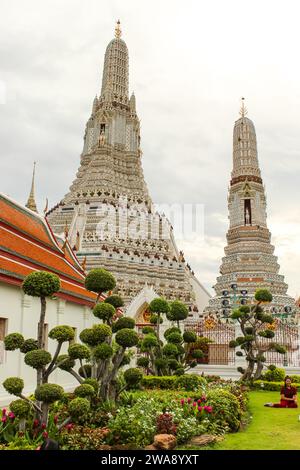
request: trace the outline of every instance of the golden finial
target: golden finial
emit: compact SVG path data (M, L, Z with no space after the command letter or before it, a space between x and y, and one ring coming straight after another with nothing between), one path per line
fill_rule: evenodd
M240 114L242 118L245 117L245 116L248 112L247 108L245 106L245 99L243 96L241 99L241 103Z
M31 187L30 194L28 200L26 204L26 207L35 212L38 213L38 212L35 200L35 173L36 163L34 160L33 170Z
M120 26L120 20L118 20L115 28L115 37L118 39L120 39L122 32Z

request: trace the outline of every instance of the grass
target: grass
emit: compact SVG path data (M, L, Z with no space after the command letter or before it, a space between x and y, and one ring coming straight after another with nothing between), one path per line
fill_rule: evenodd
M286 409L263 407L264 403L269 402L279 402L279 392L254 391L249 393L250 397L249 408L252 418L250 423L245 430L235 433L229 434L220 442L209 447L201 448L204 450L283 450L300 450L300 422L298 419L300 409ZM185 449L196 449L196 447L185 447Z

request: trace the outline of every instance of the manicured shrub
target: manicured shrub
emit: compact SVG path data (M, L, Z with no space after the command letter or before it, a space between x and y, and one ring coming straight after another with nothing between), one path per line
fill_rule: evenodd
M95 390L93 386L89 384L85 383L86 384L82 384L75 388L74 393L76 397L80 397L84 398L87 397L91 397L95 395Z
M25 341L23 336L19 333L12 333L6 336L5 335L4 342L5 350L12 351L20 348L23 346L24 342Z
M290 376L293 383L299 383L300 385L300 375L292 375Z
M35 398L39 401L50 404L55 402L56 401L61 399L64 395L64 390L60 385L54 384L50 384L47 383L39 385L35 391Z
M152 300L149 305L149 309L151 313L156 313L158 314L163 313L167 313L170 311L170 307L168 302L166 299L162 298L156 298Z
M47 351L42 349L38 349L36 350L32 350L25 354L24 361L26 364L35 369L39 369L45 366L51 362L51 354Z
M179 368L180 367L180 363L175 359L174 358L170 358L167 360L167 364L168 366L171 370L175 370Z
M182 334L175 332L168 334L167 341L170 343L177 344L181 344L183 340Z
M104 302L109 303L115 307L116 309L124 306L124 302L122 298L118 295L111 295L106 298Z
M64 342L73 340L75 336L75 333L73 328L69 326L65 325L60 325L51 329L48 336L50 338L62 343Z
M207 395L207 405L211 406L213 410L212 415L215 422L218 422L223 424L227 424L232 431L237 431L239 428L242 414L239 402L235 395L226 390L220 388L216 388L209 391Z
M86 416L90 409L90 404L89 400L85 398L77 397L69 402L68 409L69 412L71 416L75 421Z
M26 277L22 285L23 290L27 295L37 297L46 297L51 296L56 293L60 290L60 280L58 276L52 273L44 271L38 271L30 274Z
M113 354L113 348L109 345L107 343L103 343L97 346L96 346L93 352L94 357L98 360L102 360L110 358Z
M85 380L84 381L82 385L86 384L91 385L94 389L95 393L97 393L99 388L99 384L97 380L95 379L89 378Z
M180 301L176 300L170 303L170 309L169 314L167 311L167 318L172 321L180 321L185 320L188 316L188 310L185 304Z
M29 403L22 399L12 401L9 405L9 407L11 411L17 418L22 419L27 418L30 412L31 408Z
M113 324L112 329L113 332L116 332L124 328L133 329L135 328L135 320L129 317L121 317Z
M85 279L85 286L87 290L95 292L100 294L114 289L116 285L116 281L113 275L106 270L102 268L97 268L91 270L87 275Z
M156 368L160 371L168 366L168 362L167 358L157 358L154 360L154 364Z
M189 391L195 391L202 387L206 385L207 382L206 382L205 378L194 374L186 374L177 378L175 387L178 389Z
M235 340L231 340L229 343L229 347L232 348L234 348L238 346L238 342Z
M273 391L277 391L280 392L283 385L283 381L279 382L262 380L258 380L253 382L253 388L259 390ZM292 382L292 386L296 388L299 393L300 389L300 383Z
M160 389L164 390L173 389L177 388L175 386L177 378L176 376L144 376L141 383L144 388L149 389Z
M158 321L158 317L159 319L159 323L162 324L163 322L163 318L158 316L157 314L153 313L152 315L151 313L150 319L150 323L154 325L157 325Z
M126 383L129 388L136 388L136 387L141 381L143 377L143 374L140 369L136 368L129 368L131 369L127 369L124 373L124 378Z
M87 346L77 343L70 345L68 349L68 354L70 357L70 358L75 360L78 359L89 359L90 357L90 352Z
M92 369L91 365L90 364L86 364L82 366L78 369L78 371L79 375L84 378L86 377L89 378L91 377ZM85 371L85 375L84 373Z
M116 334L115 339L117 343L121 346L125 348L128 347L132 347L137 345L139 340L138 334L133 330L131 329L125 328L121 330L119 330Z
M137 365L140 367L147 368L149 365L149 359L150 358L142 356L144 357L139 357L137 360Z
M153 327L149 326L145 326L144 328L143 326L142 333L145 335L149 334L153 334L154 332L154 331Z
M93 311L94 316L100 319L105 322L109 322L113 317L115 315L116 311L115 307L109 303L102 302L97 304L94 306Z
M85 329L80 333L79 337L82 342L87 344L90 346L95 346L98 344L103 342L104 340L112 335L111 327L105 324L97 324L90 328Z
M36 339L30 338L26 340L25 340L23 344L20 348L20 351L25 354L30 351L39 349L38 346L38 342Z
M173 333L177 333L181 334L181 332L180 328L174 327L170 327L172 328L168 328L164 333L165 340L166 339L167 339L169 334Z
M197 338L197 334L193 331L185 331L183 334L183 339L185 343L192 343L196 342Z
M255 293L255 299L260 302L271 302L273 297L269 290L265 289L258 289Z
M163 354L166 356L177 356L178 354L178 349L176 345L174 344L168 343L170 344L166 344L163 348Z
M62 363L59 366L60 369L66 371L70 371L75 365L75 360L71 358L70 357L68 354L63 354L65 355L59 355L56 361L56 364ZM62 362L63 361L65 362Z
M192 358L196 359L200 359L204 357L204 355L203 351L199 349L196 349L191 352L191 354Z
M11 378L7 378L3 383L3 386L7 392L13 395L15 395L17 396L21 394L24 387L24 380L18 377L9 377Z
M284 380L285 376L285 371L284 369L275 367L275 369L268 369L263 375L263 379L272 382L281 382Z
M152 334L147 334L142 341L141 347L145 349L145 350L153 348L158 346L158 341L157 337L154 334L150 333Z

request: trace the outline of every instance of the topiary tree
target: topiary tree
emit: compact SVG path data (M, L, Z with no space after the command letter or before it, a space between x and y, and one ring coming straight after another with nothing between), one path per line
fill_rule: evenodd
M35 398L42 403L42 421L47 427L48 421L48 412L50 404L63 398L64 394L64 389L60 385L44 383L37 387L35 391Z
M116 281L114 277L111 273L106 270L102 268L97 268L91 270L87 275L85 279L85 286L87 290L98 293L97 304L99 300L102 293L113 290L116 285Z
M191 354L191 348L193 344L197 339L196 333L189 331L182 333L180 327L180 321L184 321L188 315L188 309L181 301L173 301L168 307L165 299L157 298L150 303L150 309L157 318L156 325L156 330L152 327L145 327L142 331L144 336L139 345L141 352L148 354L148 363L147 368L149 372L155 375L176 375L183 374L191 368L196 366L197 362ZM176 322L177 326L172 326L165 331L164 336L166 343L164 346L159 334L159 324L163 319L163 313L171 321ZM144 360L137 362L138 367L143 367Z
M242 376L242 380L256 380L260 378L264 367L265 359L264 353L267 351L276 351L282 354L286 352L285 348L269 340L271 340L275 335L273 331L267 326L273 324L274 319L271 315L264 313L261 303L272 302L272 294L266 289L258 289L255 294L256 304L250 306L244 305L232 312L231 318L239 322L243 336L237 338L229 343L230 348L235 348L239 346L242 350L235 353L240 356L244 356L247 362L247 369L240 368L238 369Z
M43 350L45 346L44 341L44 329L46 310L46 301L47 297L51 297L60 290L60 280L58 276L54 274L44 271L37 271L39 272L34 272L28 275L23 282L22 287L24 293L30 296L36 297L40 297L41 307L40 318L38 326L38 347Z
M156 328L157 333L157 337L160 338L160 324L162 319L161 316L170 312L170 308L169 304L167 300L163 298L155 298L150 302L149 307L150 312L157 315L157 319L156 323L157 329ZM153 321L153 317L152 320L150 318L151 324Z
M114 306L116 308L114 309L120 308L124 306L124 302L120 295L112 295L110 296L109 296L103 301L106 303L108 303Z
M177 326L179 329L179 322L186 319L188 316L188 310L186 306L183 302L176 300L170 303L170 311L167 315L167 318L172 321L176 321L177 322Z

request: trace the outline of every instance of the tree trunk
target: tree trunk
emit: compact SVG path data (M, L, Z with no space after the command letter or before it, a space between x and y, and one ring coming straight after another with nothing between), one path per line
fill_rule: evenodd
M46 309L46 300L45 296L40 298L41 302L41 307L40 318L38 326L38 345L39 349L44 349L45 345L44 332L44 328Z
M44 403L43 401L42 406L42 424L43 422L46 426L47 428L48 422L48 411L49 407L48 403Z
M256 380L260 379L263 369L264 366L262 362L258 361L256 369L254 376L254 380Z

